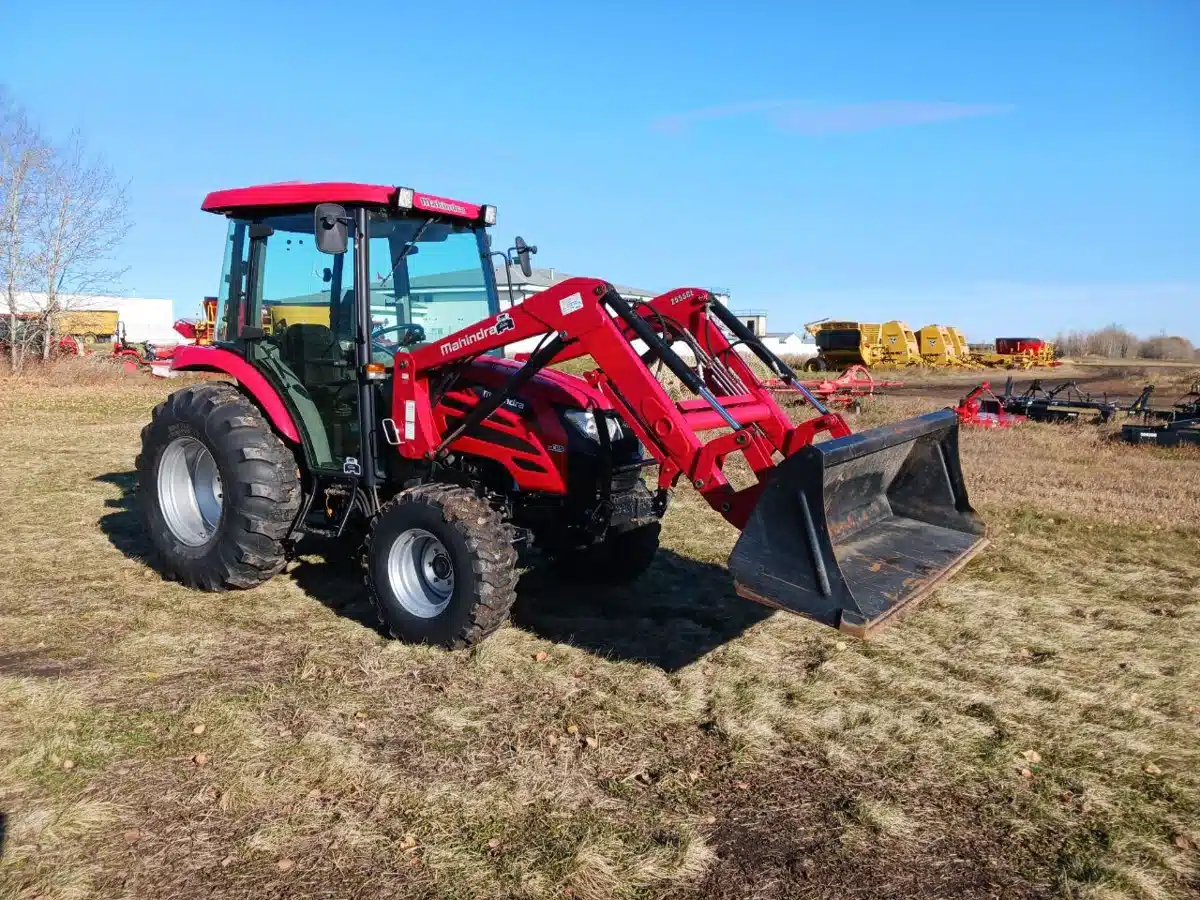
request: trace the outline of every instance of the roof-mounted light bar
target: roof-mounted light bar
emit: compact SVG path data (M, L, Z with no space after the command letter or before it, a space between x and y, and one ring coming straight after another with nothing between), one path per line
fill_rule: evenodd
M482 223L486 225L494 225L496 221L496 207L488 205L482 206L451 199L418 192L409 187L396 187L392 203L400 210L415 210L436 215L445 215Z

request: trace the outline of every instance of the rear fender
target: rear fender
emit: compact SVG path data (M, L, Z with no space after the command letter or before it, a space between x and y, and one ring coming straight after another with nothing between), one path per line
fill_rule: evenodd
M171 366L172 371L206 371L226 374L235 379L238 383L251 397L281 435L293 443L300 444L301 439L294 420L275 389L263 375L242 357L228 350L206 346L183 346L176 349Z

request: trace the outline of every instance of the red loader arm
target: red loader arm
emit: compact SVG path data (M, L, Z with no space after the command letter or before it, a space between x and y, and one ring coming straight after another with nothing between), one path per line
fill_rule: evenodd
M711 297L706 291L680 288L633 312L606 282L581 278L568 280L489 320L395 359L393 418L401 437L400 453L409 458L423 458L452 444L435 430L429 376L483 352L542 335L545 343L525 362L528 369L542 352L541 365L590 354L598 366L586 379L602 392L660 465L659 487L670 488L683 476L733 525L743 527L775 465L774 454L787 456L808 445L823 431L837 438L851 434L842 417L830 413L794 426L708 314ZM631 344L642 325L650 334L648 356L658 356L687 386L703 396L675 402ZM728 456L741 451L758 479L755 484L736 492L722 471ZM653 343L665 347L660 331L670 340L685 339L702 354L699 377L672 353L657 354ZM705 440L698 433L728 428L727 432ZM613 317L613 306L630 313L628 318Z

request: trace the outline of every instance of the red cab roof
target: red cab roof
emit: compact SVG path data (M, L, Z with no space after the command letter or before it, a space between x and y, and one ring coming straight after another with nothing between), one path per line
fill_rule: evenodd
M398 187L387 185L372 185L348 182L283 182L250 187L221 190L208 193L202 204L201 210L218 213L230 213L242 210L282 207L311 206L324 202L381 206L394 205ZM413 210L474 220L482 214L480 205L445 198L413 191Z

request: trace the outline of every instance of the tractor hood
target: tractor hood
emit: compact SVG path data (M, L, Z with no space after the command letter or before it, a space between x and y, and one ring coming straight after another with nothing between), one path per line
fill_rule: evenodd
M559 408L600 409L612 409L611 405L601 392L588 384L581 377L548 368L538 372L520 392L520 396L533 400L539 400ZM472 361L465 377L493 390L499 388L524 364L517 360L491 356L481 356Z

